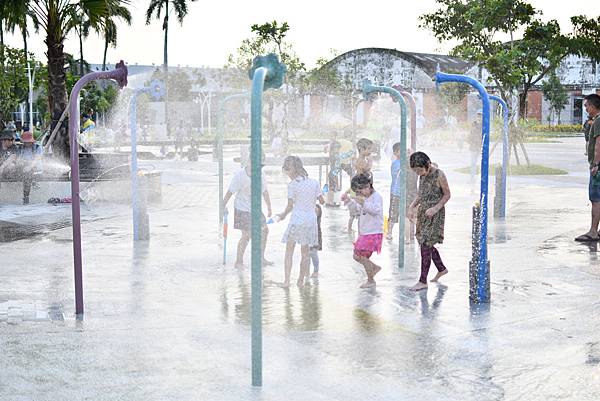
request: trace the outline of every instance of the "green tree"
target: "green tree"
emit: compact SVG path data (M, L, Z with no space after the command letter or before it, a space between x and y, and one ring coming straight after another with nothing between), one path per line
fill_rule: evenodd
M168 39L169 17L169 5L172 5L178 21L182 26L184 17L188 14L188 7L187 0L150 0L150 4L146 12L146 25L149 25L153 15L160 20L164 7L164 14L162 26L164 32L163 65L164 73L168 75ZM167 136L170 136L170 130L168 106L168 95L165 103L166 127ZM169 92L168 79L165 82L165 89L168 94ZM188 0L192 2L197 0Z
M164 9L164 16L162 20L162 28L164 31L163 66L166 72L168 69L168 36L170 4L173 8L178 21L182 26L184 17L188 14L188 1L193 2L197 0L150 0L150 4L146 12L146 25L150 24L153 15L160 20L163 13L163 7Z
M109 7L107 16L103 18L103 25L101 32L104 39L104 47L102 67L103 72L106 68L106 64L107 52L109 45L116 47L117 43L117 32L118 34L117 26L115 22L116 19L120 19L124 21L129 25L131 25L132 18L131 14L127 8L118 4L110 4Z
M167 96L169 101L184 101L182 102L192 101L192 96L191 92L192 86L192 80L186 71L179 68L168 73L168 85L170 89ZM150 86L150 84L154 79L165 82L165 73L159 69L156 69L151 76L150 80L146 82L146 86Z
M45 42L47 47L48 91L48 102L52 129L57 125L61 115L67 106L67 77L64 69L65 61L64 42L73 27L72 15L75 8L80 8L93 26L101 26L103 17L108 15L110 7L118 5L128 5L130 0L30 0L30 9L35 15L45 35ZM69 141L66 127L64 123L54 140L53 147L56 154L65 159L69 157ZM71 116L71 118L78 118L78 116Z
M556 113L559 125L561 122L561 112L565 107L569 100L568 94L561 82L555 71L554 70L542 84L542 90L544 97L550 104L551 115L552 114ZM549 126L550 124L550 116L549 118Z
M12 112L18 108L18 105L27 101L29 86L27 76L27 70L25 62L26 58L23 50L14 48L8 46L4 46L5 60L5 64L0 75L0 121L12 119ZM34 67L39 65L30 54L30 61ZM40 79L35 82L37 86L44 83L44 79Z
M526 117L527 103L527 96L530 89L537 84L551 71L555 70L568 54L577 54L599 59L600 47L586 46L576 46L582 42L600 36L600 26L582 16L570 18L574 28L572 32L566 35L562 34L559 23L554 20L543 22L537 16L542 14L525 1L519 0L436 0L442 7L434 12L420 16L421 26L430 29L440 42L452 40L459 42L452 52L455 55L476 63L488 71L503 99L510 100L512 92L518 92L520 116ZM521 39L514 40L514 34L517 30L523 32ZM502 40L508 34L511 39L508 43ZM586 36L580 31L585 28Z
M238 71L236 82L232 83L242 89L248 88L248 72L255 57L269 53L275 53L286 66L285 85L279 91L271 91L265 94L267 130L269 137L282 134L284 146L289 135L288 118L288 110L290 102L296 98L298 89L303 87L306 69L304 64L294 50L292 45L285 39L291 27L287 22L279 23L275 20L261 24L255 24L251 26L251 31L254 35L253 37L243 40L235 53L229 55L227 66ZM283 118L280 124L276 124L274 118L275 104L283 106Z

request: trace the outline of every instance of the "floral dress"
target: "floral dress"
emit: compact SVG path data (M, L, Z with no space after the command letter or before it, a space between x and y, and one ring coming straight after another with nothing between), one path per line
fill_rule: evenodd
M419 184L418 195L420 199L417 215L416 236L418 243L422 246L433 246L438 243L443 243L444 235L445 208L443 207L435 214L431 217L425 216L425 211L439 203L444 194L438 180L441 171L436 169L427 175L419 177Z

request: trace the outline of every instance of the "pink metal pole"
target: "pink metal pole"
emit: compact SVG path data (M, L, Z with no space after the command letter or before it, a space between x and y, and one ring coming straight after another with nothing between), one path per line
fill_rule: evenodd
M82 77L75 85L72 90L69 101L69 132L71 167L71 184L72 216L73 245L74 267L75 299L75 305L76 314L84 314L82 272L81 231L80 215L79 178L79 152L77 139L78 131L78 104L77 100L80 90L88 83L94 80L103 79L115 79L121 88L127 85L127 77L128 73L127 68L122 60L116 65L116 70L89 73Z

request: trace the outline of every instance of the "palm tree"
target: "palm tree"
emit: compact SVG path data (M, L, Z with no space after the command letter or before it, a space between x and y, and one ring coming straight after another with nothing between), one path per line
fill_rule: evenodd
M41 27L46 34L46 39L48 63L48 103L52 122L51 126L52 130L57 124L63 111L67 106L66 76L64 68L65 63L64 42L70 30L74 28L73 21L74 10L81 9L93 26L101 26L103 18L109 14L109 8L129 4L129 0L30 0L30 8L35 15ZM53 141L53 148L56 154L66 159L69 159L69 145L68 132L64 124ZM78 118L78 116L71 116L71 118Z
M103 57L102 68L103 72L106 68L106 62L107 52L109 45L116 47L117 43L117 27L113 19L119 18L125 21L129 25L131 25L132 17L130 12L126 7L119 5L114 5L109 8L109 13L104 19L104 25L102 29L102 33L105 41Z
M188 11L187 0L150 0L149 6L146 12L146 25L149 25L153 14L156 14L157 19L161 18L162 9L165 9L162 28L165 32L164 37L164 48L163 55L164 56L163 67L166 73L168 69L168 35L169 13L169 4L172 4L175 11L178 22L182 25L184 17L187 15ZM188 0L194 3L195 0Z
M155 14L157 19L161 18L162 9L164 8L164 15L162 28L164 31L163 68L165 77L164 79L166 92L165 99L165 117L167 136L170 136L168 112L168 36L169 14L169 4L171 3L175 11L178 22L182 25L184 17L187 15L188 11L187 0L150 0L149 6L146 12L146 25L149 25L153 14ZM189 0L193 2L197 0Z

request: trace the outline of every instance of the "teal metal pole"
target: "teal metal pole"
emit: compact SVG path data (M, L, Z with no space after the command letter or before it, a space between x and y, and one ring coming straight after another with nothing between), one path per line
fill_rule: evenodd
M399 180L400 191L399 210L400 208L398 230L399 228L398 263L398 268L404 268L404 257L405 251L404 240L406 213L406 185L407 177L406 164L407 142L407 105L401 93L392 87L372 85L369 80L363 80L363 93L365 98L368 98L371 93L377 92L381 92L390 94L394 100L398 102L400 106L401 114L400 140L401 148L401 166Z
M503 219L506 215L506 200L507 178L509 143L509 112L507 103L501 98L490 94L489 99L497 102L501 105L503 113L503 147L501 189L501 205L499 211L499 217Z
M219 184L219 228L218 230L220 236L223 231L224 215L224 205L223 201L224 195L224 164L223 147L224 125L224 106L228 101L239 98L248 98L248 93L239 93L241 94L236 94L225 97L220 103L219 108L219 113L217 116L217 144L218 162ZM225 265L226 257L224 253L224 263Z
M262 193L262 99L264 90L270 88L279 88L282 84L286 69L285 65L281 64L275 54L270 54L266 56L258 56L254 59L252 69L248 72L252 82L251 105L251 205L251 278L252 304L251 312L252 320L251 326L252 336L251 343L252 349L252 386L262 387L262 226L263 222L261 197Z

